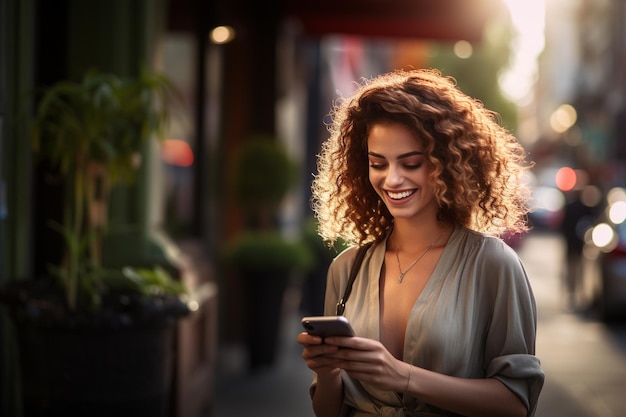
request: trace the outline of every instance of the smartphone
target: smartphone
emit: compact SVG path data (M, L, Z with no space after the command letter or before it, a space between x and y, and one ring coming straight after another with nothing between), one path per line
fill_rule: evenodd
M335 336L354 336L355 333L347 318L343 316L309 316L307 317L303 317L301 321L302 325L307 332L312 335L317 335L322 337Z

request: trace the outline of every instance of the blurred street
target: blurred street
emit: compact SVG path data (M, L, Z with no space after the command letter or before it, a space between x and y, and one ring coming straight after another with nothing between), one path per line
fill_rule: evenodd
M541 360L546 376L546 382L540 399L536 417L623 417L626 405L626 324L608 326L590 317L565 311L566 300L560 291L559 273L562 263L562 242L557 235L536 235L529 238L519 252L533 285L539 311L537 354Z
M626 404L626 325L608 326L582 314L567 311L561 297L559 277L563 253L563 242L558 235L533 231L522 243L519 252L532 282L539 310L537 353L541 360L546 374L546 380L535 417L623 417ZM298 294L295 289L286 299L287 312L283 325L283 342L279 363L272 369L250 375L243 368L243 350L237 347L222 347L216 383L215 402L212 417L313 417L307 390L312 375L300 358L300 350L293 340L299 331Z

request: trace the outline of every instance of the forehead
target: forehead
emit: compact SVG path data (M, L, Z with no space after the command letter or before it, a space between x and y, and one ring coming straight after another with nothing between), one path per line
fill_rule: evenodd
M396 150L404 152L408 150L423 150L423 145L415 133L404 124L391 122L377 123L370 126L367 139L368 149L372 150L376 149L383 150Z

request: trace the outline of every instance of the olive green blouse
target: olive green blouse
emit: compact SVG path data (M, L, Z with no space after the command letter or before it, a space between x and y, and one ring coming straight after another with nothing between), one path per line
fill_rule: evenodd
M528 409L528 417L533 416L544 379L539 359L535 355L535 344L537 312L533 293L522 264L516 252L500 239L484 235L458 226L453 232L429 280L414 305L407 325L403 355L403 360L419 367L452 376L466 378L497 378L521 399ZM418 398L382 390L353 379L344 373L344 409L342 414L348 416L420 417L457 415L422 402ZM343 314L351 321L357 336L380 340L379 326L380 310L379 282L385 254L386 240L371 247L365 257ZM349 248L337 256L329 268L326 293L325 314L334 315L337 301L343 293L357 248ZM316 383L314 378L311 388L312 393Z

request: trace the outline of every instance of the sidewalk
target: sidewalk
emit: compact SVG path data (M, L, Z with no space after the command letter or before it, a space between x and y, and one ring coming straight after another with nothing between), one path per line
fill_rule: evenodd
M264 370L250 375L245 368L245 351L242 346L221 347L216 378L214 410L210 417L315 417L311 407L308 390L313 375L301 358L301 348L295 341L296 336L301 330L298 308L300 295L298 290L292 288L286 295L285 306L286 312L283 324L281 349L278 354L278 361L273 368Z

